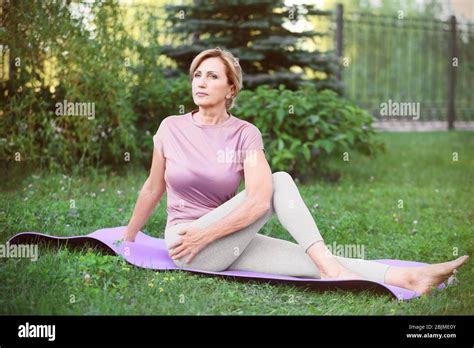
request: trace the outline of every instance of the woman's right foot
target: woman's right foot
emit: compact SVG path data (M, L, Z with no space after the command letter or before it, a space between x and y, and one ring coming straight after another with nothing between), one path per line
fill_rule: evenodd
M406 287L421 294L430 294L432 287L437 287L452 276L457 270L469 260L469 255L464 255L455 260L447 262L435 264L414 268L407 278L407 285Z

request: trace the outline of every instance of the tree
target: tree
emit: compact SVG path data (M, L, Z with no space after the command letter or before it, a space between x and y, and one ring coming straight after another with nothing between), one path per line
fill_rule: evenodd
M312 40L315 36L328 35L310 30L298 32L289 30L287 26L301 22L305 16L327 14L309 5L304 5L289 7L284 5L282 1L267 0L261 1L238 0L205 2L196 0L190 5L170 5L165 7L169 33L177 38L180 44L176 45L165 45L162 49L162 53L176 61L177 69L170 69L167 73L172 76L180 72L187 73L193 58L203 50L217 47L231 51L238 59L244 73L244 88L253 89L259 85L266 84L276 88L280 83L293 90L304 84L312 84L318 89L328 88L339 92L342 88L336 80L337 60L334 52L324 53L317 50L309 52L305 49L304 40Z

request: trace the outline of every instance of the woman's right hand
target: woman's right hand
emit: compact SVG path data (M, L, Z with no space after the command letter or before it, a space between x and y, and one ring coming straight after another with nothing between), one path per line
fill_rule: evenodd
M122 240L124 241L131 242L135 242L135 240L136 234L131 233L128 229L127 229L123 235Z

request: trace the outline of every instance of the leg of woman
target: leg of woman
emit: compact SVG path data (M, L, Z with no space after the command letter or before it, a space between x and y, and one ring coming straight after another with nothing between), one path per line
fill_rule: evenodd
M268 262L269 257L274 259L273 265L265 268L255 266L260 270L264 269L266 273L296 275L295 272L287 273L287 267L293 263L296 268L302 268L298 273L320 277L320 271L306 252L312 246L323 239L311 214L301 196L298 189L291 176L285 172L277 172L272 174L273 184L273 194L271 207L267 213L254 223L239 231L233 233L210 244L199 253L186 267L206 270L221 271L227 269L238 259L242 258L246 249L257 233L270 218L275 214L280 222L300 245L281 240L265 238L258 238L259 245L266 244L265 252L255 255L260 258L247 261L254 265ZM245 190L240 193L210 212L193 222L180 224L167 228L165 232L166 245L174 243L179 237L178 232L187 224L200 227L204 227L230 213L245 197ZM347 268L366 278L378 281L382 281L388 266L372 261L340 258L340 262L344 262ZM183 260L174 260L178 266L184 266ZM244 265L247 256L236 265ZM272 246L279 249L272 253Z
M453 261L416 268L395 267L380 263L375 261L337 256L331 254L324 243L315 243L323 240L311 215L300 195L297 187L291 176L281 171L277 181L279 189L274 191L273 203L276 214L280 222L290 233L310 256L323 278L353 278L354 274L370 280L408 288L421 292L427 292L430 286L440 284L445 280L457 269L468 261L469 256L463 256ZM331 275L335 262L344 267L337 275ZM347 269L350 273L345 273Z
M411 289L421 293L429 292L429 288L438 285L447 279L457 269L466 263L470 257L466 255L452 261L413 268L397 267L379 263L375 261L337 256L331 254L324 243L311 242L311 237L318 231L310 213L300 196L298 189L290 175L283 173L287 175L280 175L279 181L285 181L278 186L283 189L274 191L273 201L276 214L281 223L299 243L314 262L323 278L353 278L359 276L371 280ZM333 272L335 263L343 266L343 270ZM313 240L320 241L320 236L318 232L319 237ZM308 236L307 230L311 232ZM294 210L288 208L294 207Z
M198 253L190 263L185 263L186 256L179 259L174 259L173 262L179 267L184 267L210 271L222 271L228 268L241 254L256 234L271 217L273 212L269 211L253 223L242 229L217 240L209 244ZM242 191L223 204L196 220L191 222L180 223L169 227L165 229L165 242L169 250L169 246L181 238L178 233L185 227L191 226L198 227L205 227L230 213L245 197L245 191Z
M227 270L237 270L299 277L320 279L321 277L319 270L311 259L298 244L288 241L271 237L257 233L242 254L231 264Z
M233 233L210 244L197 255L190 264L183 264L183 260L173 260L177 265L206 270L221 271L229 268L278 274L319 278L327 274L328 265L334 262L348 270L367 279L394 285L415 289L427 288L427 284L437 284L447 277L452 270L468 261L467 255L454 261L421 267L416 270L385 265L374 261L341 257L332 255L327 249L312 216L305 204L294 181L287 172L277 172L272 175L274 189L271 207L267 213L254 223L239 231ZM204 227L228 214L246 198L244 190L231 199L195 221L171 226L165 230L165 244L169 245L179 239L178 233L185 225L190 224L194 226ZM282 224L300 245L285 241L256 234L274 213Z
M215 271L221 271L226 269L239 257L256 234L275 213L284 226L303 248L303 252L313 244L323 240L316 225L299 192L296 187L289 187L294 183L290 175L285 172L277 172L272 174L273 186L273 194L271 207L266 214L250 225L242 229L213 242L200 251L190 263L184 264L185 257L179 260L174 260L175 264L181 267L185 266L191 268ZM168 227L165 231L165 241L167 246L172 244L181 237L177 234L183 227L188 225L200 227L205 227L229 214L233 210L245 199L245 189L235 196L193 222L180 224Z
M320 279L321 275L319 270L307 253L297 244L284 240L278 239L263 235L258 234L252 240L242 254L227 270L239 270L292 276L296 277L315 278ZM337 260L349 269L362 276L370 280L383 282L388 266L372 261L335 256Z

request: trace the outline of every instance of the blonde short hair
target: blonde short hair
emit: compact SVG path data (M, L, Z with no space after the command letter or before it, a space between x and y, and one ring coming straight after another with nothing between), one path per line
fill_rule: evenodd
M216 57L220 58L224 65L226 74L229 84L235 86L235 93L230 99L226 99L226 109L229 110L234 106L235 99L243 87L242 82L242 71L240 65L238 61L230 51L218 48L210 49L200 52L193 60L190 67L189 73L190 81L192 81L195 71L203 61L209 58Z

